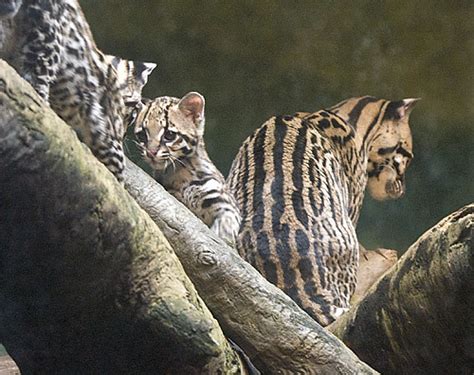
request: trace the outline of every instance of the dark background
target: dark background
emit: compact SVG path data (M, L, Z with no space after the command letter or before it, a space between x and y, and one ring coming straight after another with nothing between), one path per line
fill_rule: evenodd
M358 229L362 243L370 248L382 246L403 251L423 232L449 213L474 199L474 2L470 1L292 1L242 0L236 1L82 0L81 4L100 48L105 52L131 59L157 62L158 66L144 92L147 97L167 95L180 97L189 91L198 91L206 97L206 140L210 156L225 175L242 141L273 114L292 113L298 110L313 111L329 106L349 97L367 94L394 100L409 97L423 97L411 116L415 158L408 172L406 196L398 201L375 202L367 195Z

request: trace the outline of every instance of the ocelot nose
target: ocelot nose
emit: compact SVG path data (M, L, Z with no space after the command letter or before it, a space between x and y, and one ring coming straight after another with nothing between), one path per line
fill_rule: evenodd
M151 158L154 158L156 155L158 151L158 149L154 150L152 149L148 149L147 147L146 152L147 156Z

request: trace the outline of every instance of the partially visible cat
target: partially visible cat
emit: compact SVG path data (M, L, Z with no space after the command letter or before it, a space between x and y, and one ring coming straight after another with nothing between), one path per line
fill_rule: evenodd
M21 76L31 84L42 98L49 103L52 109L77 132L79 138L89 146L96 157L121 181L124 165L124 157L122 142L125 131L124 122L124 100L118 80L117 71L104 54L97 48L88 24L77 0L0 0L0 58L4 59L18 71Z
M142 99L141 93L143 88L148 81L148 77L156 67L156 63L127 60L117 56L111 55L105 55L106 61L114 67L116 71L119 87L123 97L125 105L129 108L128 112L131 112L133 109Z
M364 196L366 185L374 199L397 199L405 193L405 172L413 157L413 148L409 117L418 99L392 101L367 96L348 99L330 108L313 113L298 113L292 116L275 116L268 120L243 143L229 173L228 184L238 203L242 214L242 222L237 244L238 252L271 282L283 290L308 313L322 325L330 324L350 307L350 299L356 287L359 258L359 243L355 231Z
M226 185L225 180L220 172L209 158L206 151L203 137L205 120L204 113L205 101L203 96L195 92L190 92L181 99L166 96L147 101L140 105L133 120L135 134L138 140L138 144L145 160L153 169L155 179L159 182L173 195L185 205L220 237L230 244L234 244L240 227L241 216L235 200Z

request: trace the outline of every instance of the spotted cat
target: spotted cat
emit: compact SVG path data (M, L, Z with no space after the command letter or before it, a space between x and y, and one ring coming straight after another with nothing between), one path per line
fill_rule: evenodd
M125 130L123 122L124 102L117 79L117 71L96 46L88 24L77 0L0 0L0 57L4 59L18 71L22 77L28 81L59 116L74 128L81 140L87 144L98 159L121 180L124 166L124 158L122 143Z
M228 179L228 183L238 202L242 215L241 229L237 242L238 252L252 264L270 281L282 289L322 325L327 325L349 308L349 300L355 289L359 254L359 245L355 231L366 186L375 199L399 198L405 190L404 178L406 169L412 158L412 140L408 120L416 99L391 101L369 97L349 99L329 109L313 113L299 113L294 116L276 116L267 121L245 141L233 163Z
M238 233L241 217L234 198L230 193L221 174L209 158L206 151L203 137L205 120L204 113L205 100L199 93L190 92L181 99L170 97L160 97L148 102L141 107L134 121L134 131L145 161L153 168L155 179L159 182L173 195L184 204L219 236L232 245Z
M118 84L126 107L130 108L130 113L136 105L142 100L142 95L141 95L143 87L147 84L149 76L156 67L156 63L127 60L117 56L111 55L105 55L106 61L113 66L117 74Z

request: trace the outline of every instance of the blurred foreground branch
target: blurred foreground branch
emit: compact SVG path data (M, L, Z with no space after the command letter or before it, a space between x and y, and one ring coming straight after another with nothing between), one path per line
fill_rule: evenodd
M4 62L0 61L0 335L0 340L17 363L23 374L38 373L102 373L106 374L127 373L242 373L240 361L226 340L218 324L196 292L167 240L149 217L106 170L78 140L73 131L53 113L27 84Z

